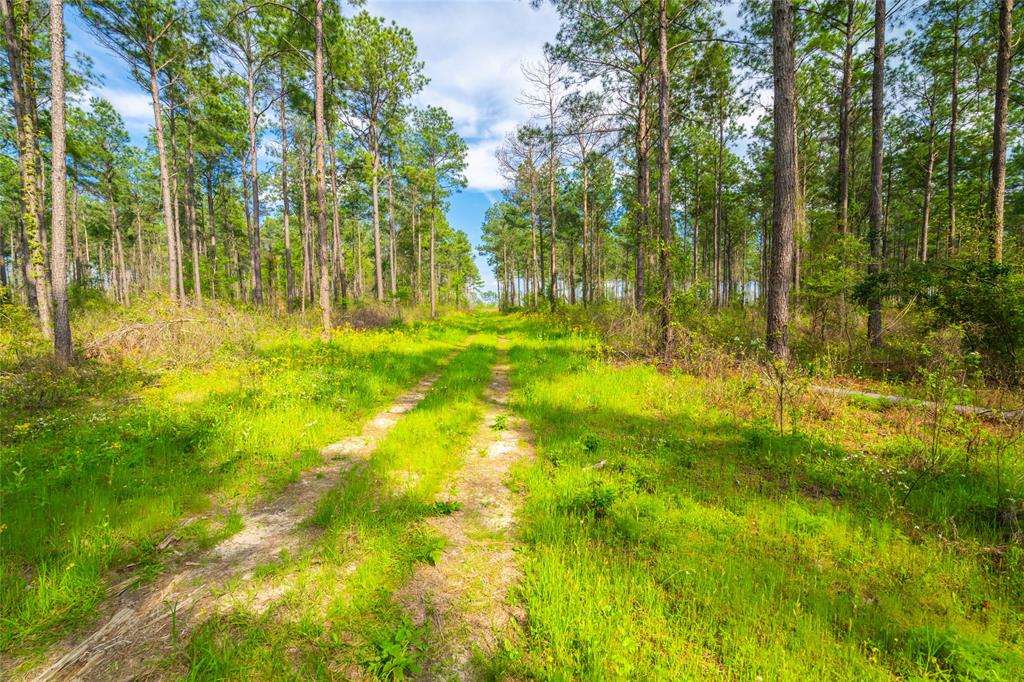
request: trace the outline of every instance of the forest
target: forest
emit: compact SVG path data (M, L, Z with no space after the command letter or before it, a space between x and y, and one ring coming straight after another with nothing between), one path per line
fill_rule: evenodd
M337 3L309 0L1 0L0 117L0 679L920 680L1024 679L1024 111L1017 55L1024 26L1012 0L525 0Z

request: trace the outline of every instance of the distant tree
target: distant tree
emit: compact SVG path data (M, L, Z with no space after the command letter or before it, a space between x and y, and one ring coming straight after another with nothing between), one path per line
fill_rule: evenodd
M384 282L380 222L379 191L382 157L382 134L385 130L387 122L395 118L406 100L421 89L426 82L411 33L406 29L386 24L383 19L369 15L364 10L350 21L349 32L352 62L347 70L345 83L346 99L343 110L364 139L371 158L370 176L374 246L375 296L379 302L384 299Z
M430 213L431 225L429 255L429 280L431 317L436 317L437 289L436 249L437 231L437 215L440 208L439 201L449 192L465 186L465 176L467 145L456 132L451 116L442 108L431 106L423 110L417 110L413 116L417 146L427 172L431 198Z
M154 136L158 154L163 215L167 238L168 288L171 300L182 301L186 293L180 288L177 275L180 258L178 251L177 227L171 193L171 170L164 137L161 90L167 81L166 69L181 57L186 48L173 39L184 20L179 7L170 0L76 0L92 32L99 42L110 49L127 63L131 74L140 85L147 86L151 97L154 119Z
M553 309L556 303L557 279L557 197L555 189L562 135L561 126L564 113L564 80L567 76L564 66L547 56L542 62L532 65L524 65L523 73L532 90L523 93L522 102L536 111L541 119L547 124L544 134L548 141L547 167L549 190L548 198L549 212L549 302Z

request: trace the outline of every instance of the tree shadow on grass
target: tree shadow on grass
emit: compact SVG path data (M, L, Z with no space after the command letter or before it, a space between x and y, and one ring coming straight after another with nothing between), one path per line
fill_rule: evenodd
M216 614L196 630L177 661L194 678L210 670L259 671L279 668L286 661L282 672L317 675L329 669L337 677L347 677L364 667L372 671L383 665L408 674L426 646L425 631L408 625L408 614L392 596L412 575L418 563L433 563L445 543L425 522L431 517L451 512L455 507L434 500L478 426L481 398L489 380L494 352L481 346L456 359L427 395L379 445L370 460L343 472L337 485L323 497L306 523L322 531L320 537L299 556L283 558L266 572L294 587L298 597L278 599L261 615L242 605L226 613ZM240 646L239 642L261 642L260 648ZM457 455L439 461L442 451ZM414 460L401 459L411 448ZM395 471L411 475L396 480Z
M0 446L3 463L3 526L0 535L0 651L37 645L59 636L61 627L85 621L103 597L109 569L128 563L152 573L159 559L156 544L186 514L205 509L211 496L251 479L255 489L278 490L305 468L319 463L318 447L353 432L368 414L439 364L452 350L442 343L419 352L383 349L361 352L322 343L307 348L316 360L308 363L296 346L285 344L260 351L253 360L259 367L246 369L228 386L205 386L198 398L179 403L137 398L139 386L153 379L126 368L120 380L115 369L103 387L101 403L84 394L59 411L53 411L8 435ZM268 361L290 355L298 360L294 363ZM282 442L287 432L302 433Z
M916 490L904 508L892 503L892 486L876 476L863 458L801 435L780 436L766 426L742 424L711 411L679 412L658 417L581 400L579 408L546 396L536 383L551 385L587 370L588 361L565 349L542 351L530 344L513 350L515 408L534 428L541 468L530 477L525 536L537 561L523 591L535 630L545 640L531 671L548 670L542 656L553 651L568 652L562 662L584 676L609 674L609 661L622 654L616 638L589 627L587 619L557 623L550 614L586 613L594 601L610 601L600 618L634 622L658 618L641 612L648 607L671 618L730 674L754 673L744 648L764 649L761 661L812 658L821 651L807 633L824 632L849 670L884 668L901 675L943 670L957 677L995 671L1010 680L1024 672L1024 666L1014 633L1024 599L1024 586L1011 566L998 566L970 552L949 552L941 539L915 528L915 524L941 526L953 516L962 534L981 544L1000 540L1002 532L973 511L980 500L991 499L995 488L991 473L977 468L945 475ZM652 649L648 664L660 668Z

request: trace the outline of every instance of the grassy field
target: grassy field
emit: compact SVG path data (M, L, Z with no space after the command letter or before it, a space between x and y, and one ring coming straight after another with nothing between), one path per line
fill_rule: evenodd
M1000 495L1021 498L1021 453L1000 450L1003 435L951 416L939 426L943 465L923 476L929 449L927 418L887 406L794 400L798 418L781 435L769 417L773 401L766 388L748 378L704 379L642 365L609 363L596 352L597 339L532 322L522 326L512 350L517 411L533 425L542 462L519 473L527 499L522 525L527 574L520 592L529 617L524 642L508 648L501 663L513 675L551 679L875 679L910 678L1008 680L1024 677L1024 559L1016 519L998 519L995 510Z
M320 462L319 447L356 431L367 417L435 367L469 332L455 319L445 326L425 325L368 332L337 331L327 343L304 331L270 327L245 335L245 348L230 345L201 365L169 368L141 362L126 364L88 363L71 377L53 379L42 369L31 377L58 397L44 401L45 409L31 403L37 394L15 374L5 386L1 423L12 425L1 440L3 515L0 538L0 651L49 641L63 629L87 620L106 591L109 569L131 563L142 580L161 570L155 548L165 533L190 514L214 510L213 521L191 525L186 536L200 545L211 544L235 530L231 509L258 496L273 495L305 469Z
M38 404L12 371L2 418L16 427L3 436L2 645L7 653L43 645L89 622L113 577L130 571L144 581L164 570L155 545L186 516L208 512L182 536L196 547L212 546L240 529L239 506L278 494L305 469L320 462L319 448L351 433L395 396L451 359L425 398L389 432L364 467L348 469L306 523L319 531L315 542L222 587L237 599L208 618L159 663L161 675L191 679L343 679L365 675L389 680L416 673L429 654L429 626L416 627L398 597L419 565L436 563L445 544L427 521L460 508L452 485L481 422L499 336L506 338L511 368L512 410L533 429L537 460L520 463L508 484L522 500L517 533L521 582L509 597L525 614L520 632L474 662L480 679L886 679L1011 680L1024 678L1024 463L1012 430L951 412L816 394L796 377L781 404L755 363L695 374L624 360L584 325L564 326L545 316L483 313L373 331L339 331L327 341L291 328L263 327L197 366L93 361L67 384L70 394Z

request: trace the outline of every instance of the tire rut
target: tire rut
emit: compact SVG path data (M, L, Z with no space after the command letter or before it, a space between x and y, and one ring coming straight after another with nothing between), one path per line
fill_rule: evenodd
M466 346L462 346L440 363L440 368L367 422L360 434L347 437L320 450L325 464L306 471L278 497L243 512L244 529L202 553L178 557L170 570L162 574L152 583L111 596L100 608L99 623L87 634L70 637L54 647L55 653L38 668L20 673L21 678L40 681L79 679L155 679L163 676L153 665L174 652L178 641L187 638L192 629L217 608L222 597L216 593L237 577L243 584L249 581L255 568L280 556L282 552L300 551L320 534L316 529L302 526L322 496L338 483L341 474L365 463L383 438L403 416L421 402L447 366Z
M486 396L488 409L453 485L461 509L447 516L432 518L429 523L445 537L447 544L436 566L419 565L410 581L395 595L398 602L408 611L415 625L430 624L428 653L421 679L476 679L478 675L473 663L474 656L493 656L504 639L514 638L526 618L522 609L510 603L509 592L522 576L517 556L514 522L522 498L505 484L513 464L533 457L532 436L526 423L508 413L509 376L507 345L501 338L498 357Z

